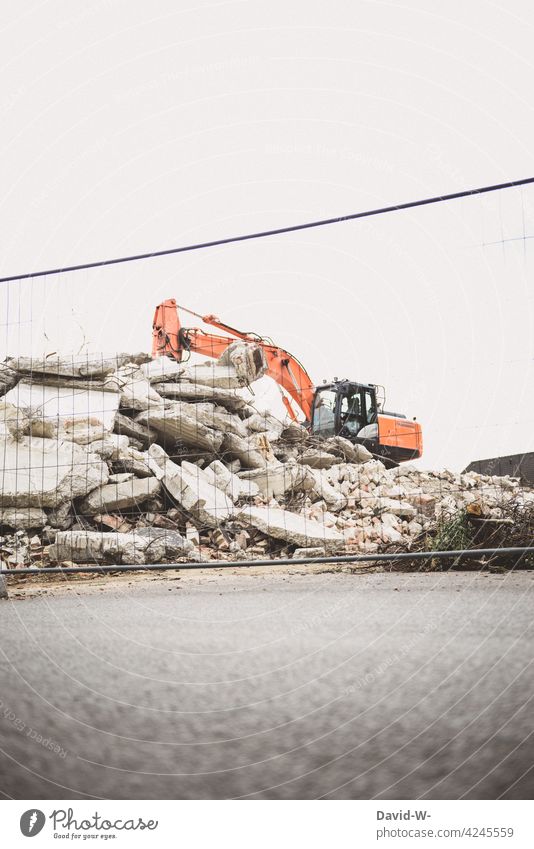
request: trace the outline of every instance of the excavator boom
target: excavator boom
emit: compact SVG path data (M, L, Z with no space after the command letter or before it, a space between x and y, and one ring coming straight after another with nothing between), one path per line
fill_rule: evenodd
M175 299L167 299L156 308L153 323L153 356L170 356L181 362L184 351L189 351L213 358L218 358L238 338L255 344L261 348L267 365L266 374L285 390L302 411L307 419L311 421L315 390L313 382L303 366L288 352L254 334L240 331L222 322L214 315L199 316L206 323L232 334L232 336L222 336L205 332L198 328L184 328L181 324ZM286 396L282 394L282 399L291 418L296 421L297 416Z

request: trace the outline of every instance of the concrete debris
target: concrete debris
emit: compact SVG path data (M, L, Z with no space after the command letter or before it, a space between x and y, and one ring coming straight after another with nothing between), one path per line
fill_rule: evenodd
M91 515L131 509L141 504L159 493L162 484L154 477L135 479L121 483L106 484L93 490L79 505L79 512L83 515Z
M0 509L0 527L7 527L15 529L22 529L26 530L33 529L42 528L46 525L48 521L46 513L41 509L34 507L29 507L24 509L10 508Z
M330 552L340 549L344 543L344 536L333 528L320 521L307 520L304 516L279 508L247 506L237 515L240 520L270 536L301 547L320 545Z
M46 375L74 377L99 377L111 374L117 369L128 363L140 364L149 362L151 358L148 354L128 354L120 353L111 357L97 356L82 358L50 356L41 358L33 357L25 357L9 358L4 362L8 367L21 374L38 375Z
M365 553L426 547L441 529L460 517L495 528L511 525L510 511L533 514L534 491L521 485L517 479L466 473L424 471L412 464L390 469L363 447L338 436L321 441L300 424L280 421L268 411L256 410L248 386L266 372L262 351L257 345L236 340L219 360L198 365L182 364L163 357L152 361L145 356L90 357L84 360L12 358L0 366L0 440L3 460L0 514L0 568L19 569L47 563L157 563L182 558L199 560L287 557L304 560L330 553Z
M232 433L225 433L221 446L221 453L227 458L232 460L238 459L244 469L251 469L264 468L270 463L274 465L277 461L269 441L265 434L253 434L246 438L242 438Z
M137 533L103 532L79 530L57 532L55 543L48 547L48 556L51 562L61 562L66 560L87 564L103 562L138 565L162 561L165 557L165 545L162 541L152 540Z
M129 437L130 441L134 440L138 441L143 448L147 449L151 443L157 440L157 432L149 428L121 413L117 412L115 416L114 427L114 433Z
M240 472L238 476L242 482L253 483L267 500L282 498L287 493L299 490L311 490L314 484L314 480L311 476L311 469L289 462L284 464L268 465L263 468Z
M231 471L222 461L215 460L204 470L205 474L209 477L214 486L223 491L234 503L242 497L253 497L259 494L259 486L253 481L246 478L244 479Z
M0 455L3 459L2 486L0 493L0 506L53 508L66 501L85 495L108 480L109 472L107 465L95 454L87 451L75 443L35 437L24 437L18 441L7 438L0 441Z
M186 445L215 453L221 446L223 439L223 433L206 425L197 418L196 405L183 402L176 402L165 409L161 408L148 410L137 417L136 421L156 431L165 444L174 443L179 440Z
M218 362L219 366L232 366L234 369L240 381L241 385L248 385L264 375L267 369L267 364L261 347L255 344L237 340L229 346L226 350L219 358Z
M158 464L163 474L162 479L163 485L169 494L184 510L192 515L202 526L215 527L233 515L234 509L232 502L225 493L212 484L210 477L194 464L184 461L180 466L172 461L161 447L157 445L152 445L149 450L150 457Z
M18 379L17 371L11 368L4 363L0 363L0 396L2 396L17 383Z
M137 365L128 363L106 378L105 387L114 388L120 392L120 407L132 410L141 411L164 406L164 400L152 386L149 380Z
M137 535L147 540L150 544L157 541L158 545L163 545L165 558L171 560L194 551L195 547L194 543L190 540L184 537L177 531L151 527L139 528L136 532ZM148 546L145 550L145 556L146 558Z
M227 390L215 387L198 384L184 383L165 383L157 384L158 392L162 397L189 402L200 401L212 402L217 405L225 408L231 412L245 411L247 404L246 400L237 394L236 390Z
M58 439L68 439L82 444L93 440L112 430L115 416L119 406L120 396L116 391L107 391L103 388L74 390L64 387L50 386L38 381L32 382L22 380L4 396L3 403L11 404L22 418L19 429L34 436Z
M145 377L153 384L173 380L180 378L183 373L185 367L182 363L172 360L167 357L158 357L140 366L141 370Z
M326 555L326 551L324 547L319 546L315 547L297 548L293 553L293 559L301 559L305 560L312 559L319 557L322 557Z

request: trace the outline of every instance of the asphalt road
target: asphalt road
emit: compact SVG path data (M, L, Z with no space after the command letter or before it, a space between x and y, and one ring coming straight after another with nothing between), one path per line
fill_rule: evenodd
M208 574L135 581L59 590L0 603L1 740L0 787L5 796L17 798L454 798L530 798L534 789L532 638L534 574L483 575L474 573L425 575L365 574L287 574Z

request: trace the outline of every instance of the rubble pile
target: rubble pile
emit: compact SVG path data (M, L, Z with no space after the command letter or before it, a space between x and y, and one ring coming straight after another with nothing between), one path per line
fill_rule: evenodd
M422 549L444 524L463 514L488 522L507 522L510 510L531 514L534 509L534 491L521 486L516 479L464 473L422 471L408 464L389 470L365 448L337 436L320 441L296 422L284 422L254 406L251 384L267 371L261 347L236 340L219 359L196 365L140 354L85 358L10 358L0 365L0 436L2 455L2 480L0 488L0 567L13 569L52 564L115 563L147 564L181 560L296 558L335 554Z

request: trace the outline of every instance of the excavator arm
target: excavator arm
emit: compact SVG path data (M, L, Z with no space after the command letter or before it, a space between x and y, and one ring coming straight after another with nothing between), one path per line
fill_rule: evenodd
M263 352L267 366L266 374L274 380L293 400L301 408L307 420L311 421L315 389L310 377L303 366L290 353L255 334L240 331L222 322L214 315L201 316L192 312L205 323L231 334L231 336L222 336L205 332L198 328L184 328L181 324L176 301L172 298L160 303L156 309L153 321L153 342L152 353L153 357L168 356L180 361L184 351L190 351L217 359L237 338L256 344ZM291 419L295 421L297 417L287 396L282 392L282 398Z

